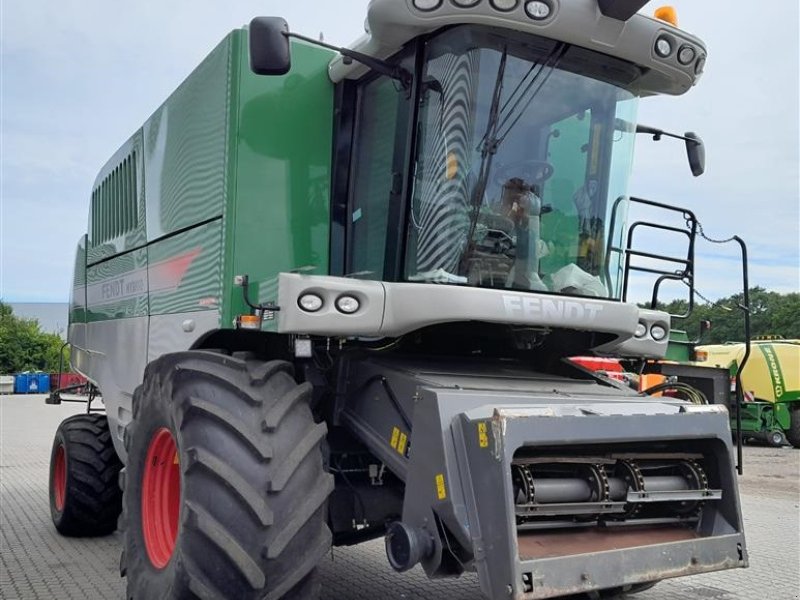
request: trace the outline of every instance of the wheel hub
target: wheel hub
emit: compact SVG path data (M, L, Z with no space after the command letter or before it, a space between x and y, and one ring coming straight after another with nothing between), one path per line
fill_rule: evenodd
M56 451L53 470L53 482L52 480L55 507L57 511L62 512L64 509L66 490L66 455L64 445L60 444Z
M142 527L145 546L149 558L154 567L162 570L169 562L173 553L177 536L180 510L181 487L180 478L180 468L176 443L172 434L167 428L161 428L154 433L149 444L144 467L142 486Z

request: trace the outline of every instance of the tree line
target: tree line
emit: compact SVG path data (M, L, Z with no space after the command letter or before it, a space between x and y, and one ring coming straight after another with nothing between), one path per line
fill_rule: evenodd
M37 319L25 318L15 315L11 306L0 300L0 374L10 374L27 371L34 371L57 372L59 368L59 361L63 340L59 335L42 331ZM64 371L69 370L68 350L64 349Z
M744 342L744 305L743 294L739 293L711 302L696 302L691 315L684 319L673 318L672 323L673 328L686 330L691 340L699 337L701 320L711 321L711 329L703 336L702 343L712 344L728 342ZM792 293L782 294L759 287L750 288L750 298L751 338L769 336L776 336L788 339L800 339L800 293ZM659 304L658 308L674 315L687 313L688 302L684 300L675 300L664 304Z

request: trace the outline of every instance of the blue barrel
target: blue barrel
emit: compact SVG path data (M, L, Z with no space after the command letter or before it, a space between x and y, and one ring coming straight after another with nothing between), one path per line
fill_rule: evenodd
M16 394L27 394L29 387L29 373L19 373L15 375L14 390Z
M49 393L50 389L50 377L48 373L36 373L34 376L37 382L38 392L35 393ZM30 392L34 393L31 389Z
M35 394L48 393L50 389L49 375L47 373L35 372L18 373L15 378L14 390L16 394Z

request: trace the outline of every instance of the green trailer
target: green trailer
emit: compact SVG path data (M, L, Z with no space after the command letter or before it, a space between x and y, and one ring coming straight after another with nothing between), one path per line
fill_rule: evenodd
M748 565L726 410L664 397L645 397L566 361L574 355L664 358L670 315L627 302L626 282L634 249L624 243L631 201L671 211L670 206L629 197L627 187L637 132L684 139L694 175L703 171L702 143L695 134L675 135L635 123L639 98L686 93L702 75L707 52L702 42L670 21L639 14L647 0L372 0L362 40L340 50L290 32L282 19L263 17L228 35L101 169L91 193L88 229L77 248L69 330L72 366L92 383L86 413L62 422L52 448L50 509L56 529L66 535L102 535L121 527L127 598L318 598L317 566L332 547L384 537L389 564L400 572L418 565L432 578L475 572L486 598L523 600L581 593L604 597L645 589L662 579ZM693 238L697 222L688 210L686 223Z

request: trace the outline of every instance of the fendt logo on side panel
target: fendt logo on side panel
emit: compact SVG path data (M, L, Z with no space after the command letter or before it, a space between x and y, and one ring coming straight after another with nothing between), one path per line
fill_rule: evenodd
M603 311L603 306L597 303L558 299L541 298L530 296L503 294L503 302L506 316L512 319L521 317L526 320L541 320L550 322L571 321L578 320L588 322L595 322L599 313Z

